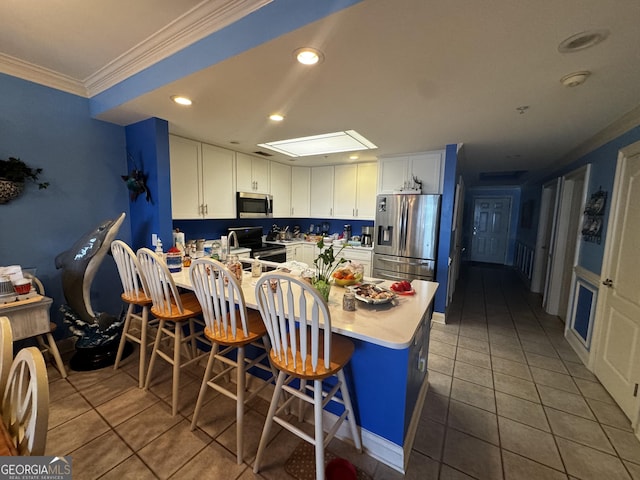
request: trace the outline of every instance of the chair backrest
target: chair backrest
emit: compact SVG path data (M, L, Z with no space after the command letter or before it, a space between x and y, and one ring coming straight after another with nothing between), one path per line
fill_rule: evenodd
M137 253L140 271L146 280L153 306L153 311L156 316L159 314L169 317L175 315L180 315L184 314L184 309L181 301L179 292L164 260L147 248L140 248Z
M248 336L247 313L244 297L241 287L236 278L222 263L213 259L203 257L192 262L189 273L194 292L201 306L206 326L217 336L232 340L236 339L238 329L242 330L245 337Z
M44 456L48 426L49 406L49 390L48 379L45 362L41 352L35 347L29 347L19 351L12 364L2 400L2 417L7 430L20 456L29 455Z
M117 267L123 288L123 292L128 296L138 299L145 297L150 298L149 290L147 284L146 279L140 272L139 262L135 252L124 242L120 240L114 240L111 244L111 251Z
M327 304L316 289L303 279L288 274L278 273L266 273L256 282L255 293L259 310L268 332L272 347L279 361L289 366L289 362L293 360L293 369L317 373L319 358L324 358L324 368L329 368L331 347L331 319ZM297 323L308 328L297 328ZM303 365L297 365L300 360Z
M13 341L11 324L8 317L4 316L0 318L0 392L4 392L5 387L13 359Z

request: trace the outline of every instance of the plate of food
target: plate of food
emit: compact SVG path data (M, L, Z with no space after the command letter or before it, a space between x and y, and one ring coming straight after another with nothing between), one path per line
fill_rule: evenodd
M395 282L389 287L393 292L399 295L414 295L415 291L412 286L406 279L402 281Z
M361 284L361 285L350 287L350 288L354 293L357 300L370 304L382 304L391 302L396 297L395 293L379 286L372 284Z

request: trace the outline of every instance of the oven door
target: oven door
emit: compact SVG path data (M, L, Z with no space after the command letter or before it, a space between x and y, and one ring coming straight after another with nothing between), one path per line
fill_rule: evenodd
M262 260L278 263L282 263L286 262L286 248L275 248L271 249L252 251L253 258L258 257Z
M237 218L269 218L273 217L273 199L272 195L266 194L260 194L244 192L237 192Z

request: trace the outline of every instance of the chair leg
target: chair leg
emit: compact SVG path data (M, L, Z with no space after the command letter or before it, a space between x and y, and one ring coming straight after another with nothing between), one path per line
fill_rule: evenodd
M285 372L280 371L278 377L271 402L264 426L254 464L253 472L258 474L260 465L261 458L269 438L270 431L273 424L273 420L279 401L280 396L282 392L282 388L287 375Z
M172 401L172 416L175 417L178 411L178 398L180 374L180 347L182 344L182 325L174 321L175 328L174 333L174 356L173 360Z
M191 424L191 429L192 431L196 428L197 421L202 405L208 384L209 379L212 375L213 367L215 363L215 357L218 351L218 344L214 343L211 350L204 375L202 383L200 389L194 412L193 418Z
M54 338L52 334L49 332L46 334L49 345L49 351L53 357L57 366L57 368L61 375L63 379L67 378L67 374Z
M149 388L153 370L157 356L158 349L162 339L162 332L165 327L165 320L161 319L158 324L158 328L154 345L152 352L144 386L145 390Z
M139 356L139 388L142 388L144 384L144 379L146 371L147 345L147 338L148 318L149 310L148 306L143 306L142 310L141 319L140 349ZM121 344L121 348L125 345Z
M237 446L237 464L241 466L243 459L243 423L244 409L245 387L246 376L245 375L245 350L243 346L237 348L237 383L236 402Z
M322 380L314 380L314 433L316 464L316 480L325 480L324 463L324 435L322 419L322 413L323 409L322 404L323 400L322 389Z
M302 398L298 399L298 421L301 422L304 420L304 411L306 407L306 402L305 402ZM299 383L300 381L300 386L299 391L303 394L305 393L306 389L306 380L300 378Z
M337 374L341 385L340 389L345 408L348 409L347 421L348 421L356 449L360 454L362 451L362 445L361 440L356 423L353 409L346 381L346 378L343 370L339 370Z
M124 347L126 343L126 335L129 329L131 324L133 311L135 307L134 304L130 303L127 309L126 317L119 344L114 365L114 370L117 370L123 353Z

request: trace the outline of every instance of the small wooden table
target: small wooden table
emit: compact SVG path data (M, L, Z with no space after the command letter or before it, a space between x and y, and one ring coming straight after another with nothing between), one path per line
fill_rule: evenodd
M53 300L47 296L38 295L27 299L4 304L0 304L0 316L4 316L8 317L11 324L13 339L15 341L41 335L46 335L50 352L54 358L57 367L62 377L66 378L67 374L55 341L51 332L51 326L49 310Z

